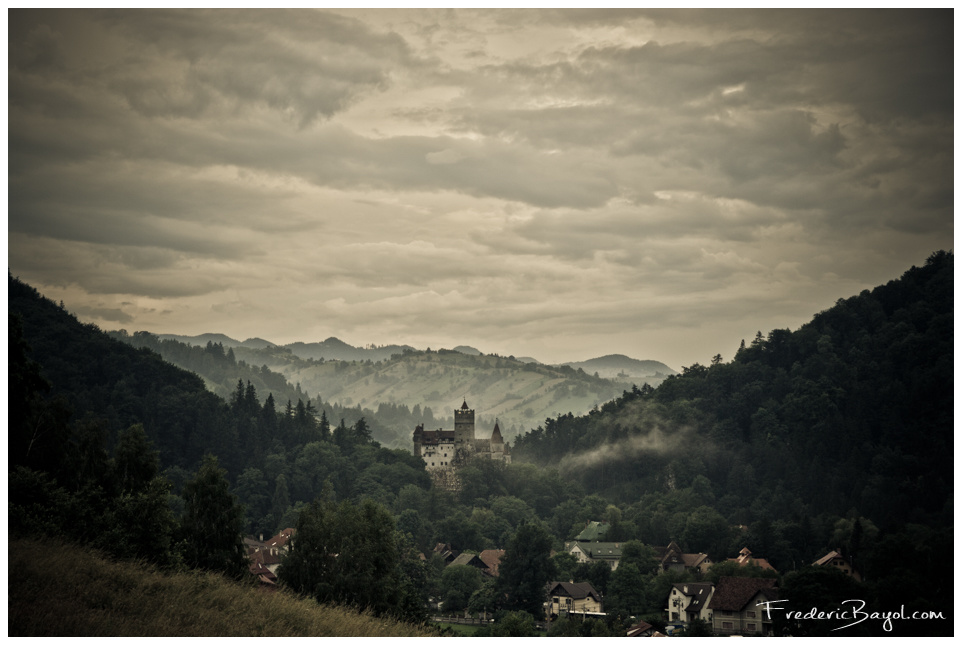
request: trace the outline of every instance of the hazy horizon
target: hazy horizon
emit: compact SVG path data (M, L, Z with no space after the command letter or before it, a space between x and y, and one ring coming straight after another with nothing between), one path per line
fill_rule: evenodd
M421 349L459 346L557 364L617 353L675 368L733 356L740 342L776 328L796 329L839 300L894 279L938 250L954 249L953 11L949 10L407 10L9 10L8 15L8 270L100 328L192 336L219 332L242 341L256 336L281 345L335 337L353 346L405 344Z
M506 354L495 349L488 351L483 351L468 343L458 343L454 345L449 345L430 344L426 346L415 346L401 343L367 344L357 345L347 344L358 349L367 349L373 346L379 348L393 346L409 346L417 351L456 350L460 347L476 350L487 356L495 354L505 357L513 356L518 359L534 358L542 363L555 365L567 363L579 363L600 358L606 358L610 356L626 356L631 359L643 361L651 359L626 355L622 352L611 352L607 354L572 358L550 363L546 361L542 361L536 356ZM241 339L217 332L205 332L190 335L148 330L139 330L125 329L129 334L138 331L146 331L158 337L178 337L196 339L208 336L225 336L240 344L253 340L270 342L277 346L283 347L298 343L311 344L320 344L332 339L345 342L335 336L319 340L301 341L297 340L284 343L278 343L268 338L256 336ZM680 372L680 367L668 366Z

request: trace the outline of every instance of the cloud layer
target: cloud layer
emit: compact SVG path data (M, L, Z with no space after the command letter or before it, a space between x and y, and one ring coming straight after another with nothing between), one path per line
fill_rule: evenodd
M482 350L564 362L613 352L664 361L676 369L719 353L730 359L740 340L777 327L795 328L834 301L893 278L935 250L953 248L953 16L951 11L775 11L515 10L123 11L11 10L9 18L9 263L11 271L101 327L311 341L334 335L354 344L474 345Z

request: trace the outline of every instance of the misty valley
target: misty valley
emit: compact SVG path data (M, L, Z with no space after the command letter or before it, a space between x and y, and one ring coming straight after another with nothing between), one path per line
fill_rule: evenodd
M840 300L795 330L776 329L745 339L730 360L718 355L676 371L663 363L617 355L562 365L480 352L468 346L432 350L400 345L353 347L337 339L280 346L262 338L240 341L218 334L193 337L97 328L12 275L8 276L9 361L8 517L12 553L38 542L46 552L80 547L87 569L129 563L165 580L193 580L206 571L228 586L217 613L237 612L239 635L288 634L231 605L248 590L311 601L311 612L345 611L383 622L360 635L448 635L508 636L745 635L951 635L953 621L953 253L940 250L887 283ZM106 625L111 615L147 613L145 607L122 605L108 580L75 603L43 589L56 583L39 568L25 580L10 570L10 635L92 635L65 615L96 611ZM110 635L157 635L156 629L125 618ZM206 635L200 619L168 635ZM860 599L867 619L852 610L851 599ZM805 614L815 606L826 618Z

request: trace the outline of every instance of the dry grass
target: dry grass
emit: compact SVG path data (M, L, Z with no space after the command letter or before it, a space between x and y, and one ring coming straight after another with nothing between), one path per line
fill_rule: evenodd
M202 636L210 637L227 636L422 637L438 635L435 630L378 618L337 607L327 607L281 592L268 592L249 585L237 584L214 574L190 573L167 574L134 563L112 562L91 551L50 541L16 541L10 542L8 585L8 636L164 636L169 637Z

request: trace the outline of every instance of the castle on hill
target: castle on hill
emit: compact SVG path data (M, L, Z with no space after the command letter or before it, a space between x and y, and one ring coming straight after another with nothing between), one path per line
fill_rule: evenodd
M441 430L425 431L422 423L415 428L413 438L415 456L421 457L425 463L426 470L434 477L435 481L447 487L454 487L456 469L472 458L487 458L510 464L510 447L504 442L497 420L490 439L476 439L475 434L475 411L469 408L465 399L460 409L454 411L455 426L453 431Z

